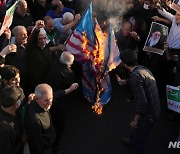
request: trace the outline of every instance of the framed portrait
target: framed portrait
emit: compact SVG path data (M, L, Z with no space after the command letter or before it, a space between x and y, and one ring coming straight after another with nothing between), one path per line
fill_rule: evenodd
M166 41L168 34L168 27L164 25L154 22L152 22L150 30L143 49L145 51L147 51L155 53L162 55L163 55L164 51L164 44Z

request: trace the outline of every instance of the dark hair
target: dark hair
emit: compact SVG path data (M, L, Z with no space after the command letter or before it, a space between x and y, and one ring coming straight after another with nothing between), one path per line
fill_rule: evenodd
M4 79L9 80L13 78L17 75L18 72L19 74L19 70L14 66L10 65L5 65L2 69L1 67L0 74L3 80Z
M133 50L131 49L125 49L120 56L123 63L127 65L128 66L136 66L137 64L137 58Z
M24 95L23 91L20 87L13 85L9 85L4 88L3 89L1 92L0 97L0 102L1 106L5 107L3 108L8 108L12 106L16 103L17 103L18 100L22 100L21 101L24 99Z
M51 9L54 11L58 8L58 4L51 4Z
M50 20L54 20L49 16L45 16L43 19L43 20L45 23L45 24Z

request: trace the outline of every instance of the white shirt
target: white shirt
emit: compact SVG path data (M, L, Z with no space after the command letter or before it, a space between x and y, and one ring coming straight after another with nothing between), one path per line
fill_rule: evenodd
M169 33L168 37L167 35L167 39L166 41L170 49L171 48L176 49L180 49L180 25L177 25L176 21L175 16L168 12L167 12L164 8L162 12L162 10L158 10L159 13L163 16L171 21L172 23Z

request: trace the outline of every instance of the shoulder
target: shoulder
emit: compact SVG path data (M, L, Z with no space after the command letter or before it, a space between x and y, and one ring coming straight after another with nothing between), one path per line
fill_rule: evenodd
M63 12L73 12L73 9L65 7L63 8Z

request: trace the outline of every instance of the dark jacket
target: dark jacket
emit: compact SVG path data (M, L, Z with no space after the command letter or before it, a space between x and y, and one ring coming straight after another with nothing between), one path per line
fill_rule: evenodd
M52 154L52 145L55 140L56 135L55 132L52 122L50 113L48 112L50 111L46 111L38 105L36 101L32 101L28 106L26 112L26 129L28 137L28 141L30 152L32 154Z
M15 116L8 113L7 113L1 109L1 106L0 108L0 152L3 154L22 154L23 143L21 142L21 138L22 132L21 123L19 117L15 115Z

